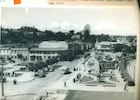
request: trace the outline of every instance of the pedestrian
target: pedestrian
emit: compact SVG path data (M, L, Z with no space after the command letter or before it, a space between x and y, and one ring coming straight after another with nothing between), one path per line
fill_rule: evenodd
M75 83L75 77L73 80L73 83Z
M79 79L79 75L77 73L77 79Z
M8 71L8 75L10 78L10 73Z
M57 94L60 94L59 90L57 90Z
M40 95L37 100L42 100L43 96L41 95Z
M15 74L14 70L12 73L12 76L16 75Z
M46 95L48 98L48 93L46 89Z
M66 82L64 82L64 87L66 87Z
M14 85L18 84L17 83L16 79L13 80Z

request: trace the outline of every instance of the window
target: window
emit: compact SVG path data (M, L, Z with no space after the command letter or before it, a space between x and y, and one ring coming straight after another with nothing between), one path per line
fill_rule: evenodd
M48 59L51 59L51 56L48 56Z

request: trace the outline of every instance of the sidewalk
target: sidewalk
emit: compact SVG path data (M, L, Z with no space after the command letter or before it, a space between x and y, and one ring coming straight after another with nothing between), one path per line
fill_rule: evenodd
M23 74L17 77L6 77L7 81L11 81L10 82L14 80L15 79L16 79L18 83L31 81L35 79L34 74L34 72L17 72L15 73L19 73Z
M62 82L58 82L60 83L56 83L52 85L52 87L47 88L50 89L54 89L58 90L56 89L69 90L76 90L91 91L99 91L112 92L110 91L114 92L112 91L119 92L125 92L124 89L124 85L118 85L115 87L103 87L102 85L96 86L88 86L76 83L67 83L66 87L64 87L64 83ZM128 87L128 92L134 92L135 91L135 87Z
M19 82L27 82L33 80L34 80L35 76L34 78L34 72L22 72L23 75L20 76L15 79Z

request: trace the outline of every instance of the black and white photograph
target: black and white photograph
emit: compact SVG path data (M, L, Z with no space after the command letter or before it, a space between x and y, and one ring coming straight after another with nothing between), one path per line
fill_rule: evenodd
M133 7L75 7L71 8L67 7L66 8L56 7L37 8L15 7L2 7L1 10L1 17L0 50L0 96L1 100L134 100L135 93L136 89L135 86L136 82L136 70L137 43L138 25L136 24L137 20L136 16L136 12Z

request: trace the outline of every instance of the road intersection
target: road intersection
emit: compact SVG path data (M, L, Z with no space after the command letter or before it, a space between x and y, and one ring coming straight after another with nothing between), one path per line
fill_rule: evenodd
M46 77L42 78L37 78L31 81L22 83L18 83L17 85L13 85L13 83L12 82L8 82L4 84L5 90L5 92L6 100L32 100L34 97L39 96L46 93L44 92L46 91L50 93L57 94L57 91L60 90L66 91L73 90L91 91L104 91L109 92L113 91L118 92L124 92L124 84L120 84L116 86L118 87L104 87L102 84L98 86L87 86L84 84L74 83L73 80L77 75L79 73L86 73L89 71L84 69L86 69L85 66L87 66L88 63L87 62L93 60L94 60L95 64L95 65L99 67L99 63L94 57L95 53L93 52L91 52L91 56L87 61L85 64L83 63L85 59L83 58L81 58L72 62L71 62L65 66L69 67L72 72L71 74L62 75L61 72L61 70L59 68L54 71L47 74ZM115 73L118 77L119 81L123 80L122 79L120 74L116 69ZM129 92L134 92L135 90L136 89L132 87L129 87ZM65 94L63 95L59 94L61 95L56 95L62 97L60 100L66 96ZM75 71L73 70L73 68L77 68L79 70ZM64 86L64 82L66 82L66 87ZM57 100L59 100L58 98Z

